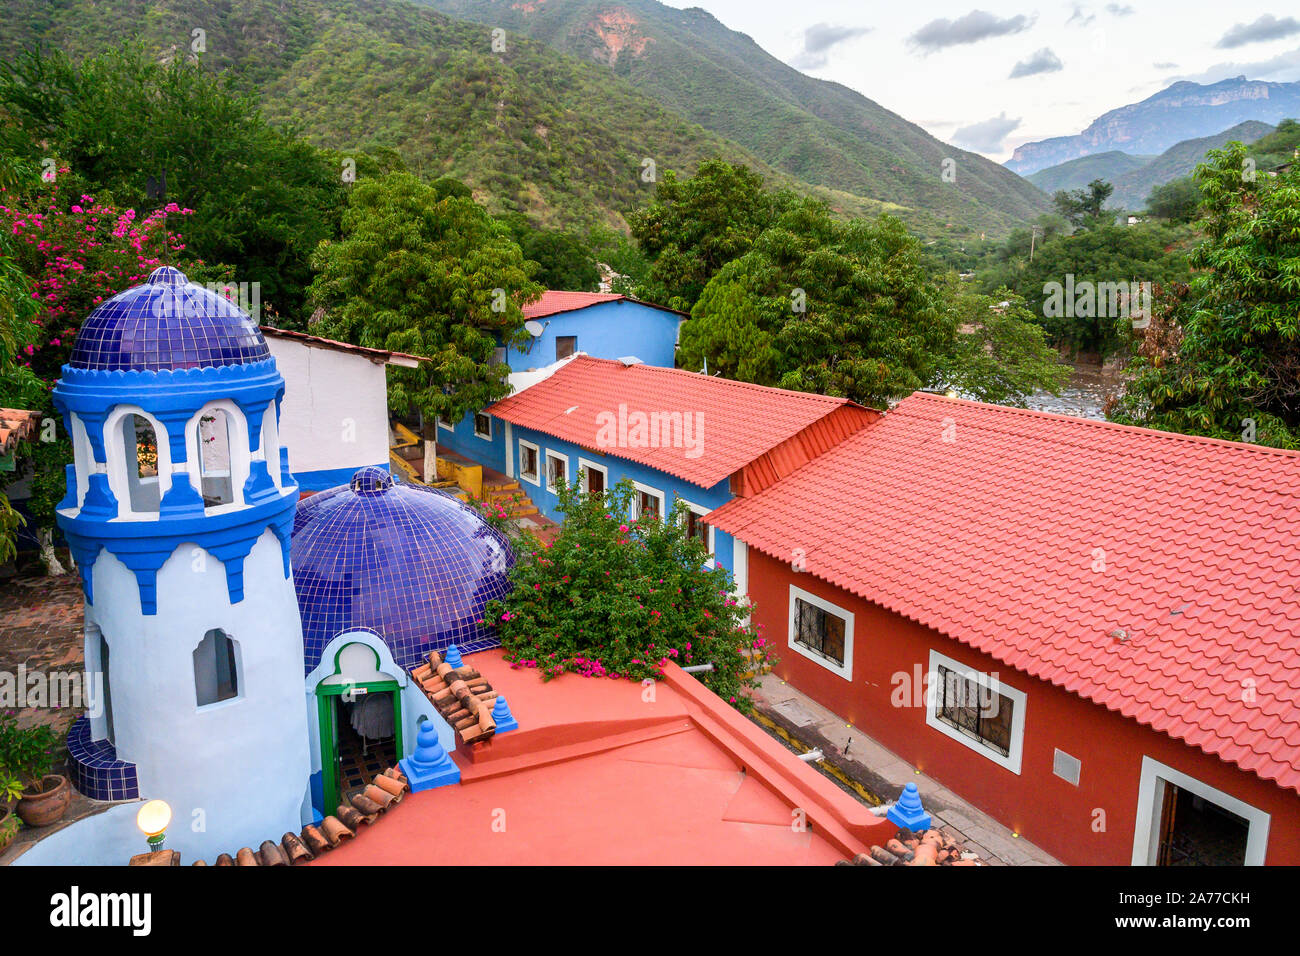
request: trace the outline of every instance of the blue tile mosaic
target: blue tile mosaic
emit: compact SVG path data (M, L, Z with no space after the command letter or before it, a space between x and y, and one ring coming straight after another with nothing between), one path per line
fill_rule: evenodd
M69 364L76 368L99 370L157 370L245 364L263 361L270 357L269 349L255 321L225 297L189 281L182 271L166 265L155 270L144 284L130 288L101 304L87 317L76 336Z
M113 745L107 740L93 740L90 720L84 714L74 722L68 734L69 774L73 787L87 797L98 800L121 800L136 799L140 796L136 765L118 759Z
M385 640L397 664L407 669L419 663L431 649L442 650L454 642L465 653L499 645L494 634L477 624L487 601L505 596L509 589L508 572L516 560L506 540L470 506L438 489L395 483L391 475L379 467L359 469L349 484L310 496L299 503L291 541L291 560L303 625L306 672L313 670L330 640L345 631L361 628L373 629Z

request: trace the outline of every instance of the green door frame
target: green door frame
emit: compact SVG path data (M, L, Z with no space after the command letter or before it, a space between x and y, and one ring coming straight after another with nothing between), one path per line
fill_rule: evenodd
M338 806L340 801L339 782L337 776L337 743L331 711L335 705L331 698L341 696L359 689L364 689L368 693L393 692L395 738L398 758L404 756L404 747L401 702L401 685L395 680L343 684L318 684L316 691L321 745L323 812L326 816L332 812L329 808Z

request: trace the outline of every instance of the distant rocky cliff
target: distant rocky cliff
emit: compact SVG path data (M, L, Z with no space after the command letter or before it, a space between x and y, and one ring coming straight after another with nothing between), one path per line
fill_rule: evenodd
M1158 154L1184 140L1208 136L1248 120L1275 124L1283 118L1300 116L1300 82L1284 83L1248 80L1244 76L1205 85L1183 80L1140 102L1115 109L1098 118L1080 134L1027 143L1017 148L1005 165L1022 177L1075 158L1116 150L1131 154Z

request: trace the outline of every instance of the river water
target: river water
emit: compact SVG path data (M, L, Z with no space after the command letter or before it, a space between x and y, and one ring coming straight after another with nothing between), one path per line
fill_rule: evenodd
M1103 406L1109 398L1119 393L1124 380L1114 373L1092 366L1075 368L1069 380L1058 397L1044 391L1035 392L1027 399L1027 406L1031 409L1094 419L1104 419Z

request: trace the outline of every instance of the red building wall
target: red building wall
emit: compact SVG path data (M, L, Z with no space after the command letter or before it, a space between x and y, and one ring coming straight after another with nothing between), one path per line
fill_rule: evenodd
M953 791L1067 864L1130 865L1132 858L1142 760L1144 754L1270 814L1266 864L1300 865L1300 795L1052 685L1015 670L978 651L751 549L749 553L749 592L756 606L753 615L781 659L776 673ZM1024 742L1020 774L1013 773L927 725L924 705L894 706L895 675L927 671L931 649L1026 693ZM790 583L854 613L852 683L788 647ZM1056 747L1082 760L1078 787L1052 774ZM1093 832L1098 809L1104 810L1104 831Z

